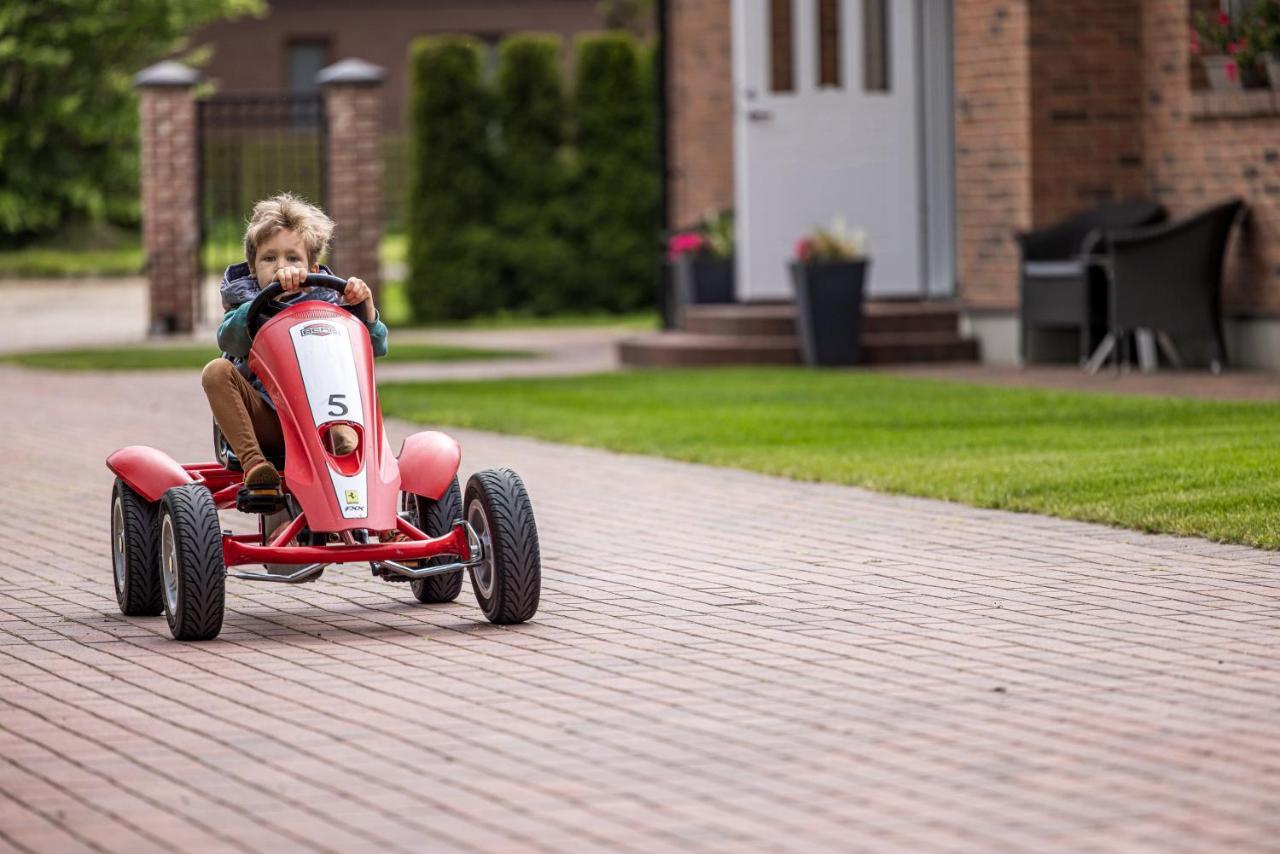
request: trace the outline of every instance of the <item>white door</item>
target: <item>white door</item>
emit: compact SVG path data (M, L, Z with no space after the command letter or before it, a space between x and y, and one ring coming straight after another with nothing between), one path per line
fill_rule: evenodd
M918 0L733 0L735 110L735 182L738 237L738 291L744 301L790 298L787 268L796 240L816 225L829 225L837 215L867 232L872 260L867 292L874 296L925 296L923 193Z

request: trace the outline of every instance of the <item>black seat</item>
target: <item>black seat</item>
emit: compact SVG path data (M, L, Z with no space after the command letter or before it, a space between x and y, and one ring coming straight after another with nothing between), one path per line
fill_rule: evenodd
M1186 218L1150 227L1114 231L1107 233L1108 269L1110 277L1110 320L1109 347L1100 347L1089 367L1095 371L1111 349L1123 350L1131 332L1149 329L1175 366L1180 362L1170 337L1185 337L1212 340L1215 353L1211 366L1216 372L1227 365L1227 351L1222 323L1221 298L1223 265L1230 232L1244 205L1241 199L1230 199Z
M1020 279L1021 356L1025 364L1032 355L1032 329L1079 329L1079 357L1082 363L1094 346L1094 340L1109 328L1106 277L1100 264L1104 237L1109 230L1149 225L1164 220L1165 212L1161 205L1145 199L1104 205L1043 229L1014 234L1021 252Z
M243 471L242 465L223 434L215 420L213 424L213 436L216 458L219 464L231 471ZM285 458L283 453L277 454L271 454L264 451L264 457L269 462L279 471L284 471Z

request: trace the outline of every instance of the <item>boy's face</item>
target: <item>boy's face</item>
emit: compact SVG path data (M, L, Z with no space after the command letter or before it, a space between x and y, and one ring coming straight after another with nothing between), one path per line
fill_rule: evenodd
M287 267L295 267L307 269L311 272L319 271L318 265L308 266L307 250L304 242L296 232L288 229L280 229L257 247L256 258L253 267L253 273L260 287L264 287L274 280L278 271Z

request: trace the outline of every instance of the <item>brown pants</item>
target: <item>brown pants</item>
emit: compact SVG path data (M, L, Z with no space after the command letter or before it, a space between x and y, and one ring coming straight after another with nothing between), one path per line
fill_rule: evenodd
M206 365L202 373L202 384L217 424L246 472L264 460L263 449L273 454L283 453L284 441L278 415L228 359L218 358Z

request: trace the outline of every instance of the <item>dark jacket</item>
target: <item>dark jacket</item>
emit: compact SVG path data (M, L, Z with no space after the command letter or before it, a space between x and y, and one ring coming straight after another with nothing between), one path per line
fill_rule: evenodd
M274 410L275 405L258 377L251 372L246 362L252 341L247 325L247 313L249 306L261 290L246 261L227 267L220 288L222 304L226 313L217 333L218 344L223 353L249 381ZM376 314L375 320L366 322L374 357L386 355L388 330ZM336 305L340 304L341 294L328 288L316 288L306 293L302 300L320 300ZM327 267L320 265L320 272L333 275Z

